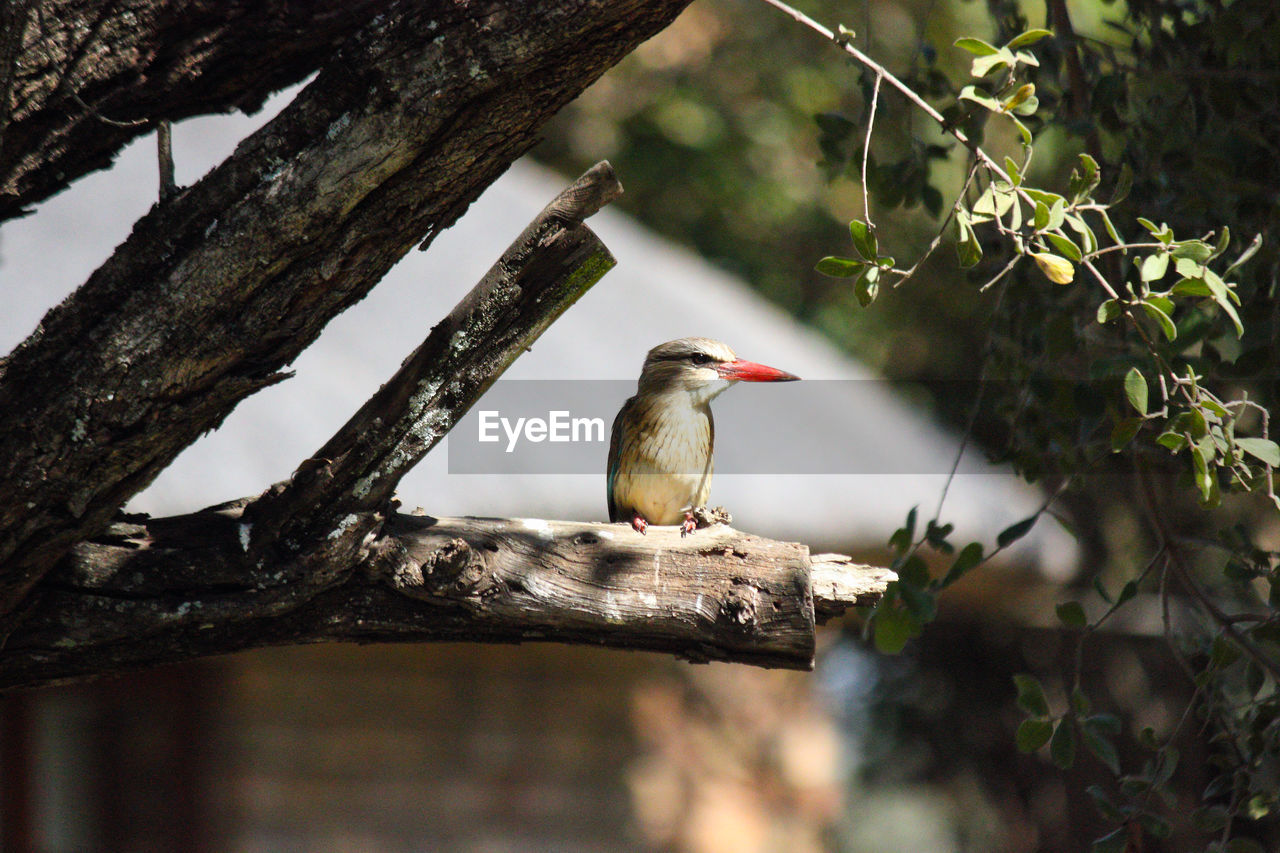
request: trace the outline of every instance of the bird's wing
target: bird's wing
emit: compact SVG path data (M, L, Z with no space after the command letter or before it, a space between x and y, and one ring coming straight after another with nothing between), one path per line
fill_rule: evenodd
M633 397L627 400L617 414L613 423L607 465L607 503L610 522L615 522L627 520L619 517L619 509L616 505L614 497L614 485L620 465L622 424L631 409L637 398Z

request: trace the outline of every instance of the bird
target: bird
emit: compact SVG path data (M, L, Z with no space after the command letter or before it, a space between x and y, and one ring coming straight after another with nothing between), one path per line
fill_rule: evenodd
M765 382L796 381L800 377L772 367L740 359L726 343L705 337L687 337L660 344L647 353L638 383L637 394L626 400L613 421L607 468L607 499L610 522L626 522L643 535L649 525L681 525L681 536L694 532L697 526L693 510L707 504L713 470L714 423L709 403L738 381Z

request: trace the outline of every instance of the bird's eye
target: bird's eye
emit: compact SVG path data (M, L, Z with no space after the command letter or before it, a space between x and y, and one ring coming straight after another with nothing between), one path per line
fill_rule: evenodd
M698 352L700 353L694 353L690 355L690 360L697 365L704 365L713 360L708 354Z

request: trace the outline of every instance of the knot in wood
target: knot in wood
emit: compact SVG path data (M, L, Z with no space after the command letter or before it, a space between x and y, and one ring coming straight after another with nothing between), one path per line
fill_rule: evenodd
M462 538L453 538L432 552L423 563L421 568L424 585L438 589L442 589L451 585L456 581L461 580L476 560L476 556L470 545Z
M758 622L758 611L760 604L760 593L756 587L748 583L740 581L735 581L728 591L721 606L722 616L733 625L744 629L752 627Z

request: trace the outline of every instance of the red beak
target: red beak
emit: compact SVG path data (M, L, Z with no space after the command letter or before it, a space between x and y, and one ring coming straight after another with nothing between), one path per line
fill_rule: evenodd
M795 381L801 379L798 376L769 366L740 359L731 362L727 362L717 365L717 370L723 378L738 381L765 382Z

